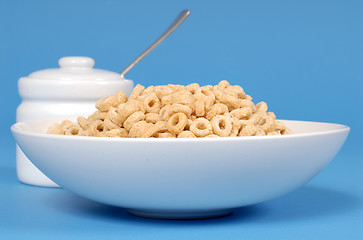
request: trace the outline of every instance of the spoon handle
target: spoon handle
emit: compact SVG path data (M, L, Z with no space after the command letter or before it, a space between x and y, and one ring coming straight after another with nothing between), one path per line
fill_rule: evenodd
M132 68L141 60L148 54L157 46L167 37L189 16L191 10L187 9L185 10L183 10L169 27L155 42L151 45L141 54L132 62L121 72L121 75L122 77Z

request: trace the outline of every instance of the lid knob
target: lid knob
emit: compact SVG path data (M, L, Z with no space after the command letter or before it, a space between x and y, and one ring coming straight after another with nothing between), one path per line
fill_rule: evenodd
M61 68L86 68L90 69L95 65L95 61L92 58L88 57L64 57L59 60L59 64Z

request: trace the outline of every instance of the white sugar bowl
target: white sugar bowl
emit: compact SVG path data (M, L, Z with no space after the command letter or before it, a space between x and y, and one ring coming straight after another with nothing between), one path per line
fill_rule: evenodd
M21 122L31 120L54 118L65 118L75 116L87 116L91 114L95 111L95 103L100 99L111 94L115 94L117 90L121 90L129 96L133 88L134 84L132 80L124 79L119 73L93 68L95 63L93 59L88 57L64 57L59 60L60 68L40 70L30 74L29 76L20 78L18 84L19 93L22 99L22 103L18 106L16 114L16 121ZM51 187L58 187L58 185L51 180L32 164L17 145L16 164L18 177L21 182L32 185Z

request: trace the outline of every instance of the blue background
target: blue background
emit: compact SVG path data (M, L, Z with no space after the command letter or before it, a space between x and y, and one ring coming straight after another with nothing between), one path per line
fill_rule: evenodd
M363 209L362 144L360 138L363 133L362 123L363 85L363 1L308 0L304 1L239 1L235 0L185 1L154 0L150 1L82 0L50 1L0 0L0 102L2 107L0 121L0 236L48 238L95 238L104 237L146 239L216 239L220 238L251 239L363 239ZM58 67L58 59L64 56L89 56L95 59L97 68L119 72L158 37L181 10L186 8L193 10L190 17L164 42L127 74L127 78L146 86L172 83L185 84L196 82L203 84L215 84L223 79L242 86L256 101L264 100L279 118L340 123L350 126L352 131L344 147L331 164L307 185L285 196L268 202L237 210L234 215L225 218L197 221L169 221L145 219L130 216L122 209L106 206L83 199L63 190L32 187L21 184L16 180L15 165L15 143L8 128L15 122L15 111L21 100L17 92L17 79L39 69Z

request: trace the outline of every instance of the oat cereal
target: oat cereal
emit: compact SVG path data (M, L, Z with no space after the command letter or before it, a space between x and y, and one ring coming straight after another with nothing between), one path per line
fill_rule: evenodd
M78 117L75 123L67 120L49 127L47 133L51 134L81 136L135 138L181 138L222 137L267 136L293 134L283 123L277 120L274 112L267 112L268 108L266 102L253 103L251 96L246 94L241 86L236 85L232 86L228 81L224 80L214 86L210 85L200 86L197 82L186 86L172 84L160 86L150 86L146 88L140 84L136 85L129 98L122 91L118 90L115 95L110 95L99 100L95 105L96 111L88 117Z

